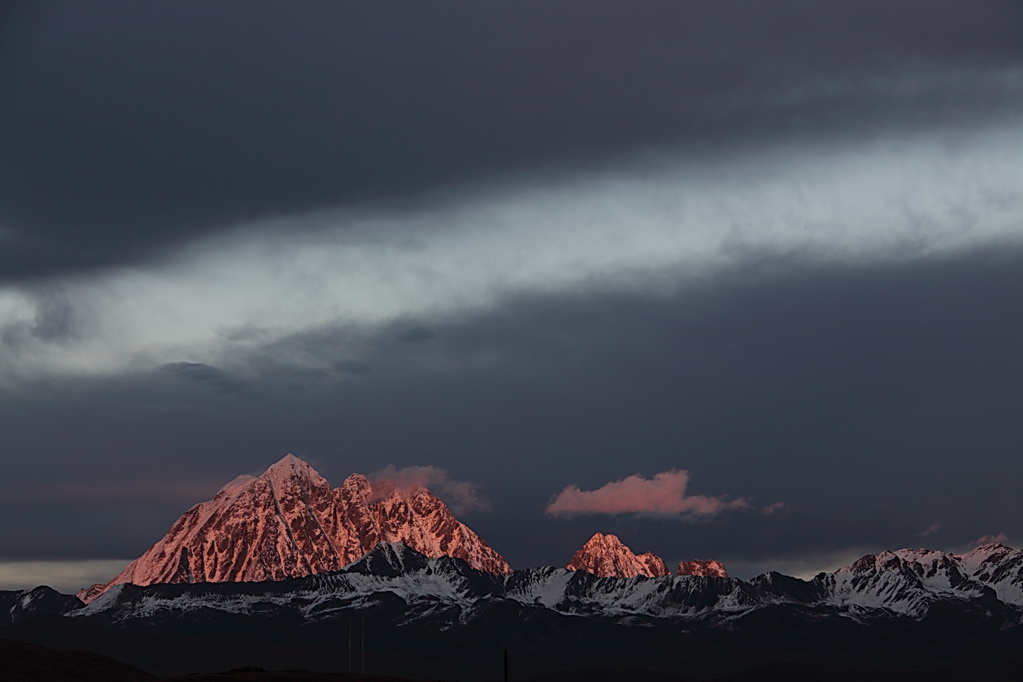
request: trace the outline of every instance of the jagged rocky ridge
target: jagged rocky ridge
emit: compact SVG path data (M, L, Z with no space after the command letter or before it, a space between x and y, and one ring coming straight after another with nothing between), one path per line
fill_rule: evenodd
M399 541L428 557L451 556L464 560L472 569L504 575L512 570L506 561L472 530L458 521L442 501L424 489L404 489L384 484L375 489L362 474L352 474L336 490L308 464L290 453L258 477L241 477L223 487L212 500L193 506L173 524L168 533L108 584L95 585L77 594L87 604L116 585L127 583L143 586L157 584L247 582L287 579L335 571L359 559L379 543Z
M702 576L602 578L585 571L544 567L499 574L475 570L462 560L444 556L431 559L399 543L383 543L345 569L283 582L258 584L117 586L72 615L101 617L115 621L169 617L198 609L240 614L281 610L310 619L322 619L346 609L387 609L405 623L432 617L447 625L472 622L496 608L539 608L563 614L609 617L629 625L635 618L721 624L747 617L760 609L785 607L807 619L838 615L862 621L900 617L919 620L934 612L984 620L995 619L1009 626L1023 624L1023 552L998 544L986 545L961 556L926 550L903 550L865 556L849 567L806 581L771 572L748 580Z
M677 575L687 575L700 576L719 577L723 578L728 577L727 572L723 563L715 560L692 560L680 562L676 572Z

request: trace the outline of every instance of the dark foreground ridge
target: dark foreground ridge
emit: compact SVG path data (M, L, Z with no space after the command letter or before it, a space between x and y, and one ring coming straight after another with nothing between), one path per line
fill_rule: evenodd
M64 650L55 650L30 644L0 639L0 680L7 682L25 682L77 680L104 682L137 682L159 679L154 676L112 658L88 651Z
M106 656L87 651L57 650L9 640L0 640L0 680L7 682L61 682L65 681L128 682L140 682L166 680L170 682L266 682L277 681L300 682L410 682L410 678L403 678L353 673L334 673L299 670L285 670L269 671L254 667L235 669L223 672L193 674L171 678L160 678Z
M38 682L92 681L101 682L205 682L414 682L415 678L336 672L320 672L305 670L266 670L252 666L220 672L191 674L169 678L159 678L111 658L91 652L55 650L19 642L0 640L0 680L7 682ZM520 675L513 678L537 682L568 682L598 680L644 680L648 682L793 682L805 681L856 682L869 679L873 682L957 682L980 679L990 682L1017 682L1023 669L1023 659L1012 661L890 669L801 663L788 661L763 665L726 677L711 677L616 667Z

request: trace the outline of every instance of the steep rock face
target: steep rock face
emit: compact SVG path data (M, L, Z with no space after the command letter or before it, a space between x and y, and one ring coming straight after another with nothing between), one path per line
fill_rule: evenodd
M445 504L425 489L408 491L391 487L378 497L366 477L354 473L336 490L306 462L289 454L258 477L241 477L222 488L212 500L193 506L173 524L168 533L108 584L93 586L77 594L87 604L114 585L125 583L140 585L179 583L273 581L335 571L359 559L380 542L400 542L429 557L450 556L462 559L478 571L505 574L512 570L505 560L468 527L457 521Z
M596 533L582 548L575 553L566 568L573 571L580 570L602 577L630 578L640 576L653 577L671 575L665 563L659 556L649 552L639 555L634 554L616 535Z
M728 577L724 564L715 560L694 560L680 562L677 571L677 575L688 576L697 576L718 577L723 578Z
M998 543L984 544L965 554L955 556L961 568L971 579L992 588L1001 601L1023 605L1023 550L1014 549Z

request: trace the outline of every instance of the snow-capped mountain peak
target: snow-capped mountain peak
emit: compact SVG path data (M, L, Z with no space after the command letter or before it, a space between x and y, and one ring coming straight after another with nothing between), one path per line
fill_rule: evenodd
M837 603L863 607L878 607L905 614L919 616L925 614L935 600L977 600L991 594L1005 603L1023 604L1023 552L997 544L983 545L961 556L935 550L913 549L885 550L876 555L865 555L849 566L817 578L831 594L831 599Z
M326 480L307 463L294 455L289 453L268 468L261 477L265 477L276 486L283 486L313 484L326 483Z
M442 501L423 488L408 494L392 485L386 497L374 499L373 486L362 474L352 474L336 490L305 461L288 454L257 477L239 477L219 490L212 500L194 506L175 522L166 535L106 585L96 585L78 593L88 603L117 583L147 585L165 583L242 582L285 579L338 570L362 557L380 542L402 542L428 557L455 556L481 571L504 574L512 571L506 561L469 528L457 520Z

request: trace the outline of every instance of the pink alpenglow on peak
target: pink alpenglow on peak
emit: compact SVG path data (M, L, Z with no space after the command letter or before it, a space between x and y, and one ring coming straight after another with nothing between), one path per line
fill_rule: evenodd
M724 578L728 577L724 564L715 560L694 560L680 562L677 571L677 575L686 576L698 576L717 577Z
M600 577L630 578L639 576L654 577L671 575L663 559L650 552L636 555L613 534L596 533L582 548L575 553L566 567L570 570L582 570Z
M422 487L411 490L390 486L385 496L375 496L371 483L362 474L352 474L336 490L305 461L288 454L257 477L240 477L225 485L211 500L193 506L172 525L167 534L106 585L95 585L77 593L87 604L117 584L147 585L165 583L236 582L279 580L337 570L361 558L380 542L400 542L429 557L449 556L465 560L474 569L497 574L510 574L510 565L478 535L455 518L444 502Z

